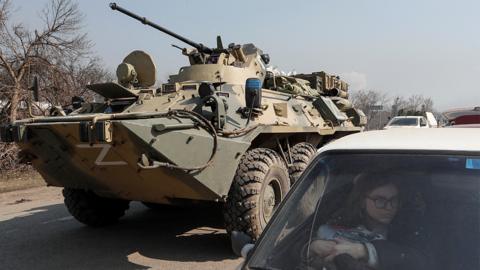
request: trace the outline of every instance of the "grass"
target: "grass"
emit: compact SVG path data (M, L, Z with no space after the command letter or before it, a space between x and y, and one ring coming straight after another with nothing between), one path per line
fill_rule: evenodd
M26 171L16 172L0 173L0 193L37 187L42 186L46 186L46 184L41 176L35 170L31 169Z

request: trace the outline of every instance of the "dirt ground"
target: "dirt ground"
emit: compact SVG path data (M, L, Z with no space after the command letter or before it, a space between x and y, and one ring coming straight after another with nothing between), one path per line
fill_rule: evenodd
M32 169L26 171L11 173L0 173L0 193L12 191L19 190L27 189L37 187L46 186L46 184L41 176L37 172Z
M0 269L35 269L39 270L66 269L78 270L87 269L153 270L168 269L182 270L197 269L208 270L235 269L242 260L232 254L229 240L223 227L221 217L216 211L179 210L162 212L151 210L138 202L132 202L125 216L117 224L102 228L90 228L76 221L67 211L63 203L62 189L55 187L36 187L17 191L0 193Z
M235 269L242 260L232 254L229 240L223 226L221 215L214 209L207 211L201 211L190 209L161 212L151 210L138 202L132 202L125 216L117 224L103 228L90 228L76 221L68 212L63 203L62 188L46 186L40 175L33 171L16 176L0 177L0 233L0 269L74 269L123 269L127 270L148 269L203 269L207 270L228 269Z

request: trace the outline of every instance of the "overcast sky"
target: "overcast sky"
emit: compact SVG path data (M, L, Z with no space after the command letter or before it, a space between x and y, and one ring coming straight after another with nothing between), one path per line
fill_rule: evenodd
M437 109L444 110L455 107L480 106L480 1L407 0L397 1L382 0L278 1L210 1L178 0L172 1L136 0L118 0L118 4L163 26L200 43L214 47L216 35L221 35L224 43L253 43L271 55L271 63L285 71L295 71L303 73L322 70L339 74L350 83L353 90L370 89L387 92L389 96L419 94L433 98ZM78 1L80 9L85 14L84 31L95 44L94 49L113 73L125 55L134 49L142 49L152 54L157 64L159 79L166 81L167 75L177 72L179 67L188 64L187 58L169 44L185 45L180 42L108 8L109 1L93 0ZM13 0L16 10L12 18L32 28L40 26L38 13L48 0Z

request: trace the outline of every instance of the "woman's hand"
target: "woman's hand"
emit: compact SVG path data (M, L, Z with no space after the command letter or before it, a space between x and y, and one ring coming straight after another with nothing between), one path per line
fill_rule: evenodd
M338 238L336 238L334 244L335 242L335 244L329 254L325 258L326 261L332 261L337 255L342 254L348 254L352 256L353 258L358 259L364 259L368 257L368 254L366 248L363 244L359 243L354 243L344 239Z
M310 247L310 252L311 252L313 256L317 256L320 258L324 258L328 256L333 252L335 247L338 244L334 241L330 240L315 240L311 242Z

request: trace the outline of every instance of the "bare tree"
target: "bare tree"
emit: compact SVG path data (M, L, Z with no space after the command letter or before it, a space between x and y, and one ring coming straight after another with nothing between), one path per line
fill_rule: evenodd
M379 91L371 90L362 90L354 92L353 92L351 96L351 99L353 103L356 107L361 109L365 112L372 111L370 110L374 110L379 107L375 107L377 106L381 106L385 105L388 101L389 99L387 94Z
M433 99L429 97L425 97L422 95L411 95L406 100L402 98L397 104L392 104L392 116L401 115L423 115L427 112L435 112ZM397 111L393 112L393 106L397 106Z
M80 61L75 57L64 57L63 59L56 61L56 66L57 68L38 71L40 85L42 85L41 90L41 95L49 104L67 106L71 101L71 96L81 96L88 100L92 100L94 94L90 91L87 92L86 85L96 82L110 80L111 78L110 74L103 68L101 66L99 58L94 57L89 59L86 61Z
M10 0L0 0L0 68L6 75L5 81L2 82L2 94L9 102L8 109L9 121L13 121L17 119L17 114L20 102L26 96L29 82L25 78L31 71L46 70L54 70L58 68L57 64L54 60L65 58L72 58L84 56L89 53L90 45L84 34L78 34L82 17L77 5L68 0L52 0L45 8L41 14L44 25L41 30L28 30L21 24L8 24L11 7Z
M431 112L435 111L434 107L434 103L432 98L428 97L426 99L425 97L423 101L422 108L423 112Z
M407 102L406 101L403 97L399 96L395 96L392 100L391 111L391 117L396 116L400 113L398 112L402 110L405 108Z
M406 98L401 96L396 96L390 99L386 93L380 91L370 90L359 90L361 91L352 92L351 96L351 100L354 106L364 111L367 117L368 121L366 128L368 130L383 128L390 118L395 116L418 115L425 115L425 112L432 112L437 115L439 114L435 111L433 99L429 97L425 97L422 95L412 95Z
M366 128L367 130L376 129L380 129L385 125L388 120L390 113L386 108L390 106L389 103L389 99L387 94L379 91L371 90L362 90L351 93L351 99L355 107L361 109L366 115L368 120Z
M51 0L43 10L40 15L43 21L43 26L33 30L28 30L21 24L10 23L10 14L12 7L10 0L0 0L0 122L12 122L21 116L22 112L20 105L26 101L29 95L28 89L34 76L38 77L41 96L42 100L52 105L67 105L74 94L88 98L90 93L86 91L85 84L111 79L109 73L101 67L100 60L92 55L90 51L90 43L84 34L79 34L82 18L77 5L68 0ZM0 144L0 173L10 169L26 168L18 165L17 150L15 144Z
M416 112L420 111L423 100L424 99L422 95L412 95L409 97L408 98L406 106L406 109L409 113L411 115L417 114Z

